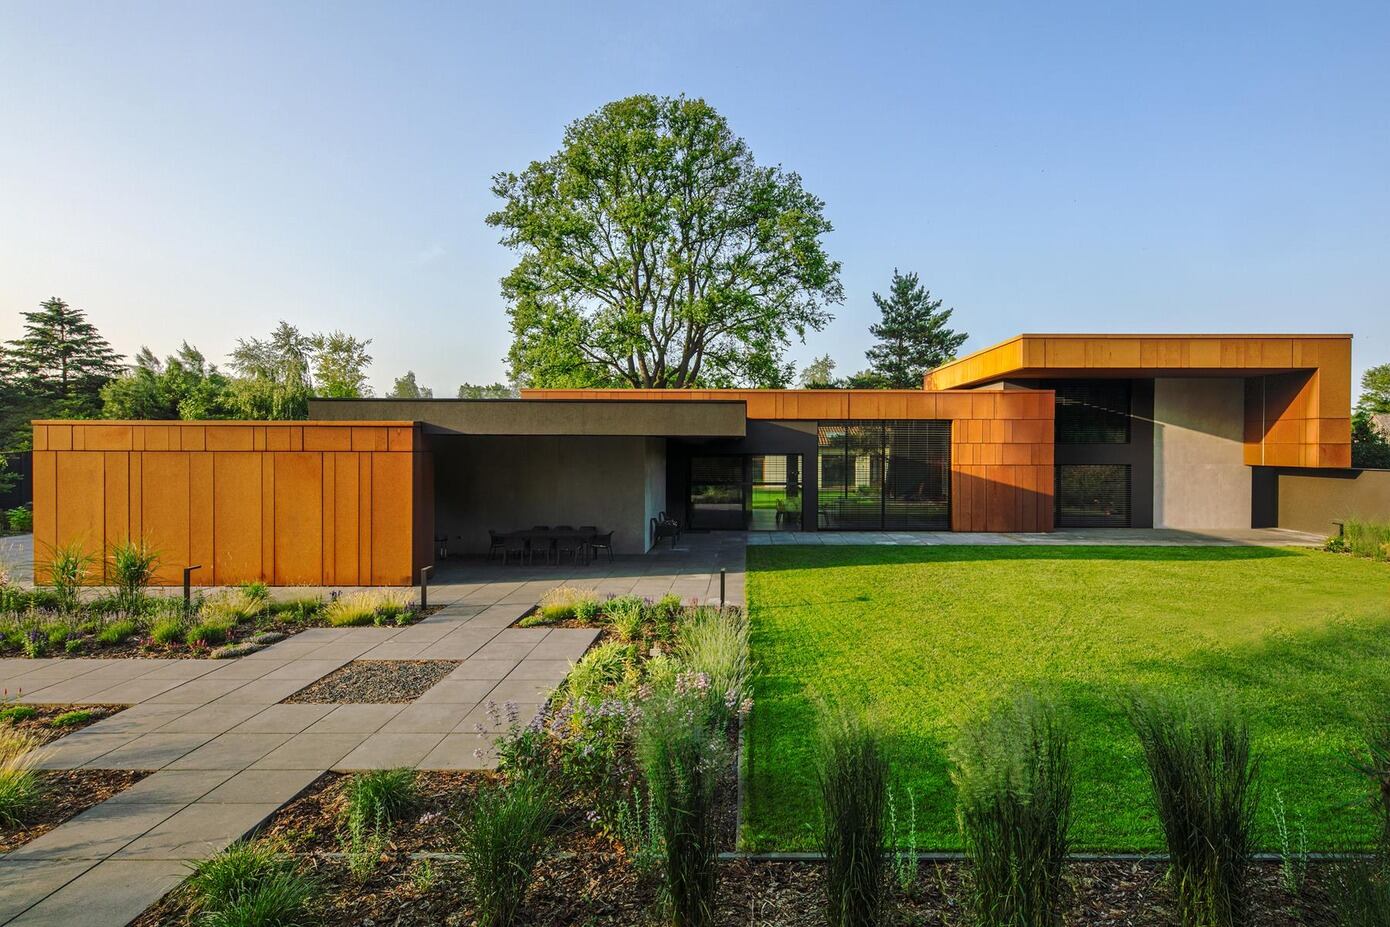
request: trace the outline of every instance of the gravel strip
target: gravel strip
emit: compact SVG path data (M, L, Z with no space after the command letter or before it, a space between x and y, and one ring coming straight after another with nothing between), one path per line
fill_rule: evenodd
M462 661L384 661L358 660L350 663L284 699L282 703L396 704L412 702L451 673Z

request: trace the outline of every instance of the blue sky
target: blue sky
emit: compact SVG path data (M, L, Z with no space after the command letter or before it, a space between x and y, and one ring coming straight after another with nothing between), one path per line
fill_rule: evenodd
M499 380L509 337L497 282L514 260L482 219L493 207L488 178L554 152L565 124L609 100L639 92L702 96L719 109L760 159L799 172L836 225L826 247L842 263L847 299L831 326L791 350L797 361L830 352L844 373L863 366L874 289L883 290L894 267L917 270L978 348L1022 331L1353 331L1356 369L1390 360L1390 3L1294 4L692 4L2 3L0 13L0 339L17 333L19 311L55 294L85 308L121 351L172 351L185 337L219 361L238 336L263 333L282 317L309 329L343 328L371 339L379 392L408 367L443 396L461 383Z

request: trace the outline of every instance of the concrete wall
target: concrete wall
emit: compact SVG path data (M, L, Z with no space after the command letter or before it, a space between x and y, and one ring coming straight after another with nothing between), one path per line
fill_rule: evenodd
M1292 469L1258 468L1260 479L1256 485L1261 489L1264 524L1268 525L1270 510L1277 513L1277 526L1324 535L1336 534L1334 522L1350 518L1369 521L1390 522L1390 470L1337 470L1304 468Z
M1244 461L1245 386L1242 378L1161 378L1154 380L1154 527L1188 529L1215 529L1248 528L1251 524L1251 471Z
M504 531L544 524L597 525L600 531L614 530L615 553L643 553L647 548L648 509L665 507L664 441L641 437L563 437L431 436L429 440L434 452L436 533L447 538L451 554L486 552L489 528Z

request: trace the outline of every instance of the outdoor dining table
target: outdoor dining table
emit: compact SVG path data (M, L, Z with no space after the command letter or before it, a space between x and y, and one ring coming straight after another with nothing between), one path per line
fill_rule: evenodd
M536 541L554 542L559 541L576 541L583 542L578 549L583 552L584 562L588 563L588 556L584 548L586 543L598 533L594 531L547 529L522 529L513 531L498 533L499 538L514 540L524 540L531 543L533 547Z

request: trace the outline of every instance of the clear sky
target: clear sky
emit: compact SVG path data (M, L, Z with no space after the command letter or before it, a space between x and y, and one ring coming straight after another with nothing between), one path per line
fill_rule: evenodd
M792 350L798 362L828 351L844 373L864 367L873 290L883 291L894 267L918 271L979 348L1021 331L1353 331L1356 369L1390 360L1390 3L825 4L693 3L73 3L0 1L0 339L18 332L18 312L54 294L85 308L122 353L146 344L162 355L186 338L220 361L237 337L265 333L282 317L308 330L341 328L372 339L378 392L409 367L439 394L502 378L509 333L497 282L514 260L482 218L493 208L489 176L553 153L565 124L607 101L638 92L702 96L720 110L763 162L784 164L828 204L830 253L842 262L847 299L833 324Z

